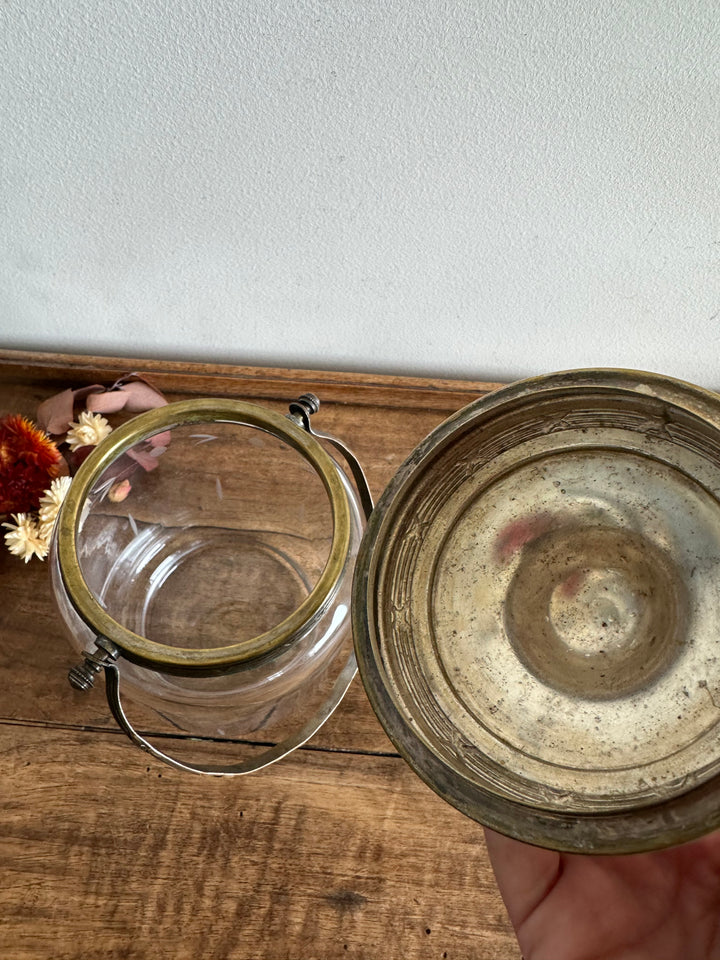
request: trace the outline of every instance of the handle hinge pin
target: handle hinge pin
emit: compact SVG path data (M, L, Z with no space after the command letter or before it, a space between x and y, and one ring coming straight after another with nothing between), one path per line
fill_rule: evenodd
M314 393L305 393L289 404L289 413L287 417L308 431L309 429L310 416L318 412L320 405L320 400Z
M95 650L84 652L84 662L70 669L68 679L71 685L76 689L86 691L93 687L95 678L105 665L116 660L119 654L118 648L105 637L97 637L95 643Z

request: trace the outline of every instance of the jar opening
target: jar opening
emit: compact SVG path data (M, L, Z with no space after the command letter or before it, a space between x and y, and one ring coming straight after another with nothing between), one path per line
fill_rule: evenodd
M76 475L59 518L57 551L63 584L79 616L99 635L109 637L129 660L170 672L207 673L229 671L281 647L323 615L346 564L350 538L350 510L346 490L336 465L318 441L291 420L264 408L236 400L187 400L144 413L118 428L90 454Z

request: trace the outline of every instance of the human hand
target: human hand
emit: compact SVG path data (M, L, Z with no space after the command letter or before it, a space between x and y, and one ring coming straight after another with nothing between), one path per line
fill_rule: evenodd
M720 832L672 849L626 856L591 856L559 853L537 848L486 830L486 841L496 878L525 960L720 960Z

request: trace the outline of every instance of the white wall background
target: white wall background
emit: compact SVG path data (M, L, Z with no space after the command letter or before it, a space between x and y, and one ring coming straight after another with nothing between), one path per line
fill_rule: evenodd
M720 9L714 0L457 0L293 0L4 0L0 8L0 338L4 346L498 378L582 365L637 365L720 387Z

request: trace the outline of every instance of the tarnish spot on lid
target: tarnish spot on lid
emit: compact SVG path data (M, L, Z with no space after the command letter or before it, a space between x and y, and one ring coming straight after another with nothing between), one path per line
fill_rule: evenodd
M659 395L655 389L648 385L643 383L639 383L633 388L635 392L645 395L655 397L659 397Z

